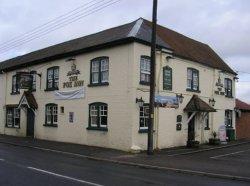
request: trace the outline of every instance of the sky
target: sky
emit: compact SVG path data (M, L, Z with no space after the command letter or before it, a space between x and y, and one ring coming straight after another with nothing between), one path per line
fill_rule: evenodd
M250 13L250 0L158 0L158 23L194 39L209 44L222 58L227 63L239 74L239 80L236 84L236 94L238 98L250 103ZM8 41L50 21L85 4L90 2L91 0L16 0L0 0L0 62L4 60L69 40L93 33L116 26L133 21L141 17L151 20L152 13L152 0L122 0L112 5L90 15L84 17L75 22L22 45L15 47L3 48L3 43ZM108 3L111 0L102 0Z

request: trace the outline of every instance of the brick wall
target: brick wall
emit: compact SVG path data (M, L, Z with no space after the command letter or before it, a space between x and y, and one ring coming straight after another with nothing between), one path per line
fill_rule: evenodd
M242 112L241 117L237 117L236 122L236 131L237 139L241 139L246 138L250 139L250 112Z

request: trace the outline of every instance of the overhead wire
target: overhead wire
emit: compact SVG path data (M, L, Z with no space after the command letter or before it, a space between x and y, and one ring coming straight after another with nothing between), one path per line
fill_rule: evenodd
M25 39L14 44L6 48L0 50L0 54L4 53L12 49L22 45L29 42L33 40L41 37L49 33L66 26L76 21L101 10L118 2L122 0L110 0L98 5L98 6L86 11L85 12L75 16L65 21L55 25L54 26L53 24L54 28L47 28L46 30L42 30L42 32L31 36L32 37L25 38Z

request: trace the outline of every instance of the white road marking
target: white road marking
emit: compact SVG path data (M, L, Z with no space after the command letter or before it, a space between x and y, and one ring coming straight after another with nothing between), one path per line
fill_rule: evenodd
M53 175L54 176L63 178L74 181L90 185L95 186L104 186L102 185L91 182L86 181L74 178L71 177L58 174L48 171L32 167L26 167L29 169L33 170L47 174Z
M227 156L238 154L249 151L250 149L247 149L247 150L235 152L221 155L210 157L210 158L214 159Z
M0 159L0 161L6 161L4 159Z

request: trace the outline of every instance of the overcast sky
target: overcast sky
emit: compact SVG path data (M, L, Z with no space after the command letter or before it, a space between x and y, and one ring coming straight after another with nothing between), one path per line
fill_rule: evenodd
M250 103L250 11L250 0L162 0L158 0L158 23L199 41L209 44L234 70L239 71L239 81L237 84L237 97L249 102ZM98 12L83 18L78 21L33 41L10 50L5 53L0 53L0 61L20 55L42 48L75 38L90 34L105 29L132 21L141 17L151 20L152 0L123 0ZM35 28L86 3L90 2L90 0L9 0L0 0L0 50L1 44L11 39Z

